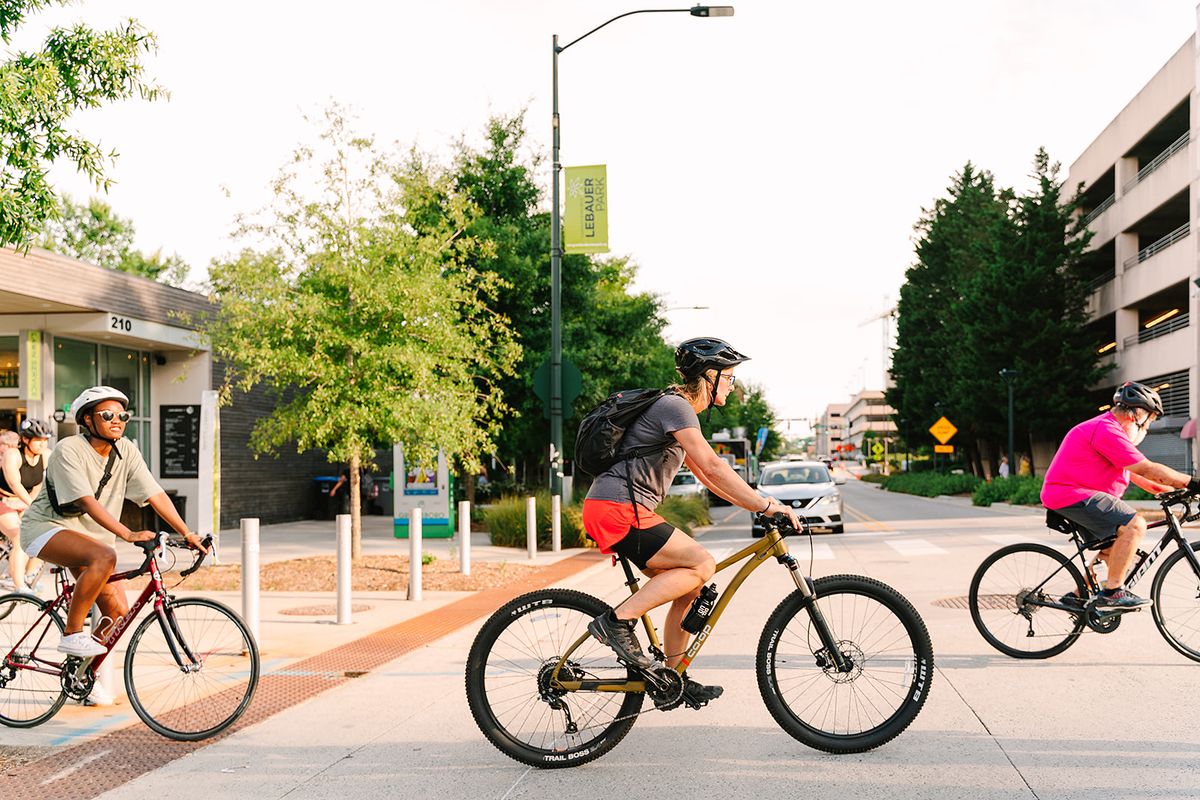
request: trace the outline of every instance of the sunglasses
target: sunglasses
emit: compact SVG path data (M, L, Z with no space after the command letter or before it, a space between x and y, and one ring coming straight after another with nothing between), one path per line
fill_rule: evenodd
M103 410L98 412L98 416L103 420L107 422L111 422L115 418L124 423L129 421L132 415L127 411L117 412L113 412L109 410Z

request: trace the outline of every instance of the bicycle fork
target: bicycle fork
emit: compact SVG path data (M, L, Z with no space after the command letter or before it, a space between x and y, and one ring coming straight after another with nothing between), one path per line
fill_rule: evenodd
M198 672L202 665L201 661L191 650L186 640L181 634L174 613L165 607L165 604L159 604L155 611L163 636L180 671L185 673ZM183 650L183 656L180 652L181 645Z
M839 673L847 673L853 671L854 665L840 650L816 601L815 587L810 579L802 574L794 557L789 553L777 556L777 560L788 568L795 585L804 597L814 627L823 646L824 657L821 652L816 653L818 664L822 668L826 666L822 661L827 657Z

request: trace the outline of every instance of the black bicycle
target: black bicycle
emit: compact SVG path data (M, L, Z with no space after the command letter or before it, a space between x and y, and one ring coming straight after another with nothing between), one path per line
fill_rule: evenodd
M1090 532L1051 511L1046 518L1049 528L1070 536L1077 550L1071 557L1045 544L1021 543L1002 548L985 559L976 572L970 585L969 604L974 623L985 640L999 651L1014 658L1046 658L1066 651L1086 628L1103 635L1116 631L1125 613L1141 609L1102 609L1095 606L1101 587L1094 570L1096 558L1087 552L1107 548L1116 537L1089 544ZM1167 516L1147 527L1167 529L1149 552L1140 549L1123 586L1133 588L1172 543L1176 546L1156 574L1151 586L1152 616L1157 629L1172 647L1191 660L1200 661L1200 568L1200 541L1188 544L1183 535L1181 523L1200 519L1200 511L1195 506L1200 497L1183 489L1156 496Z

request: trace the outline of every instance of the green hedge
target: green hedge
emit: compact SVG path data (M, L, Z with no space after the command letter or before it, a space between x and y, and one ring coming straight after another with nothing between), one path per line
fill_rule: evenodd
M969 474L947 474L924 472L917 473L903 473L885 478L881 483L883 488L890 491L929 497L972 493L980 483L979 479Z
M973 504L979 506L989 506L995 502L1005 502L1016 505L1040 505L1040 494L1043 482L1041 477L1021 476L1012 476L1007 478L999 477L989 482L982 483L975 489L972 499Z
M868 473L861 476L861 480L865 482L882 484L890 477L877 473Z
M675 496L667 496L655 511L675 527L687 533L692 533L693 528L708 525L712 522L706 497L694 495L689 497Z
M497 546L526 547L526 501L524 496L506 496L495 503L486 511L486 521L492 544ZM567 548L590 546L583 529L580 505L563 506L561 517L561 531L562 547ZM536 494L538 547L544 549L551 546L551 528L550 517L551 503L548 491L543 491Z
M1154 500L1156 496L1148 492L1137 486L1131 484L1123 495L1123 499L1128 501L1137 500Z

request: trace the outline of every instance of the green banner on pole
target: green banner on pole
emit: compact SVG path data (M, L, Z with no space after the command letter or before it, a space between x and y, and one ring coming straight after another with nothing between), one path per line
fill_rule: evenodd
M584 254L609 252L608 233L608 211L606 165L566 167L566 191L564 215L564 251L569 254L576 253Z

